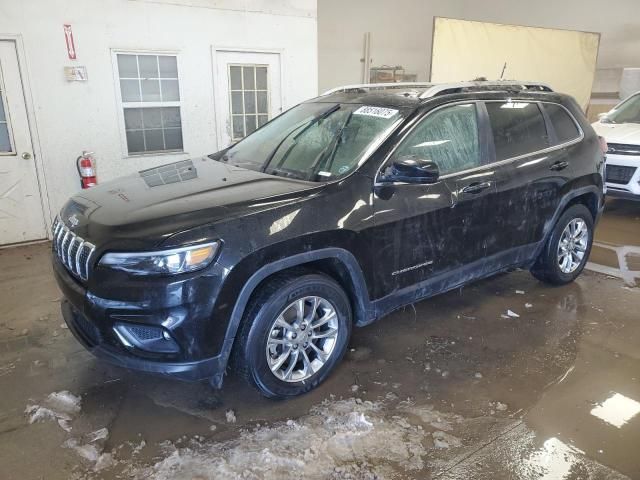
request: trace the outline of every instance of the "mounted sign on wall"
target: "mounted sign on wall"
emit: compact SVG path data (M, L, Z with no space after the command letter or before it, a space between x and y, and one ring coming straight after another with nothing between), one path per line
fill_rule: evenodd
M69 59L74 60L76 59L76 52L75 47L72 30L70 24L63 24L67 51Z
M87 74L85 66L64 66L64 73L66 81L87 81Z

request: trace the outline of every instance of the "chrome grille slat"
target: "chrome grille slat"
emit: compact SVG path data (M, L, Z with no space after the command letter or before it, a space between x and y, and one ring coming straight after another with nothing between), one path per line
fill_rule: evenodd
M80 259L82 251L82 249L85 243L84 240L80 239L80 237L77 238L81 241L80 242L74 260L77 274L79 275L81 274L80 265Z
M95 250L95 246L73 232L57 217L53 224L53 249L56 255L71 274L83 280L87 280L89 271L90 261Z

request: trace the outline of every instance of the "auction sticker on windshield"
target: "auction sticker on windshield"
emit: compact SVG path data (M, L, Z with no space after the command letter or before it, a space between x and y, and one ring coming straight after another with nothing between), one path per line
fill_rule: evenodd
M399 112L395 109L371 106L363 106L352 112L356 115L364 115L378 117L387 119L391 118Z

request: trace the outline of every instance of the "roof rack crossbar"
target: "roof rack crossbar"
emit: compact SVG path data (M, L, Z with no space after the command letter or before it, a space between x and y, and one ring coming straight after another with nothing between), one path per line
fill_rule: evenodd
M350 90L365 89L378 89L382 90L386 89L403 88L426 88L433 87L434 83L422 82L391 82L389 83L369 83L345 85L333 88L324 92L321 96L323 96L338 92L345 92Z

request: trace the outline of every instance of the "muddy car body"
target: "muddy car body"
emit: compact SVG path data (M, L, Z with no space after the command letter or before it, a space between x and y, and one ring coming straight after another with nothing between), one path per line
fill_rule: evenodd
M53 268L65 298L62 306L66 322L79 340L97 356L121 366L220 385L232 357L237 371L266 395L276 397L295 395L316 387L339 361L349 340L352 325L363 326L404 305L513 268L530 268L538 278L555 283L570 281L583 269L591 247L592 229L603 205L603 155L598 138L572 99L543 87L514 84L463 84L428 95L418 86L375 91L360 86L330 93L295 107L312 109L294 135L282 134L267 156L316 147L327 131L332 134L307 167L332 165L341 147L378 128L340 164L306 178L306 170L285 168L269 171L263 157L233 161L233 154L251 143L250 139L293 113L286 112L236 145L211 156L175 163L112 181L75 195L63 208L54 226ZM513 123L532 144L511 138L499 119L506 112L535 112L530 126L525 116ZM426 121L449 126L450 138L413 141ZM143 268L167 269L170 262L187 266L201 258L207 260L192 270L147 274ZM306 134L336 116L342 119L301 147ZM584 224L584 239L567 236L572 222L575 229ZM468 138L457 139L458 133L468 127ZM402 148L420 151L400 155ZM347 130L357 120L358 129Z

